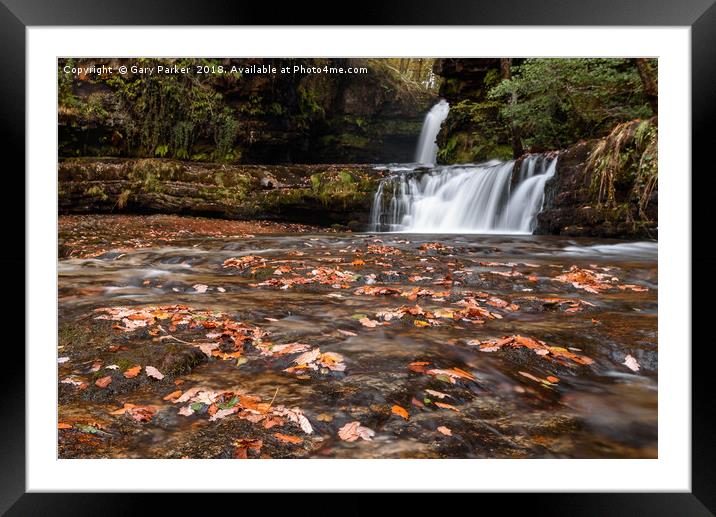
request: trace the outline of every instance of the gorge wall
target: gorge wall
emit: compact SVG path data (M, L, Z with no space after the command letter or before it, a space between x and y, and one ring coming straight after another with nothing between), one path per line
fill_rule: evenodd
M346 229L361 230L367 227L374 192L381 174L366 165L245 165L191 162L166 159L76 158L60 160L58 171L59 184L58 205L60 214L105 213L157 213L205 216L244 220L256 219L303 223L324 226L337 225Z
M474 163L492 159L509 159L513 157L509 127L502 121L498 103L487 98L487 92L502 79L501 62L499 58L456 59L436 60L434 71L442 79L438 95L447 100L450 105L450 111L438 135L438 164Z
M580 142L560 153L555 174L545 185L544 209L537 217L536 234L630 238L657 238L658 216L658 130L656 118L645 120L637 120L618 125L608 136L602 139Z
M369 163L411 161L424 115L436 99L434 94L403 78L383 62L369 59L226 59L206 60L205 66L241 67L245 73L206 74L195 76L126 73L109 75L63 74L64 66L84 67L105 65L116 66L127 61L104 59L59 60L59 153L61 157L94 156L138 157L163 157L197 161L213 161L235 163ZM291 67L298 62L303 66L365 67L368 73L349 74L311 73L249 73L251 66ZM161 60L180 65L198 60ZM139 63L151 67L158 60L143 60Z

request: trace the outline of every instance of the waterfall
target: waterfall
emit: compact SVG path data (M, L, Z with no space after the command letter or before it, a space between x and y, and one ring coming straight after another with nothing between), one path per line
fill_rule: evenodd
M415 162L420 164L435 165L438 149L436 139L442 123L447 117L449 110L449 105L445 100L441 100L427 113L421 131L415 157Z
M416 233L482 233L531 234L536 226L536 217L543 207L545 182L556 172L557 157L538 154L525 156L517 172L514 161L502 162L496 160L478 165L445 166L433 168L426 172L417 171L397 172L381 181L374 197L371 219L373 231L398 231Z

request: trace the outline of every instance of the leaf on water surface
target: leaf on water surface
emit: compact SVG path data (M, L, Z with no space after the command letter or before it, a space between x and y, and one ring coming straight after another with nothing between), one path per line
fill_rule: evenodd
M370 328L375 328L379 323L378 321L367 318L369 317L364 317L359 320L359 322L364 326Z
M133 378L137 376L139 374L141 370L141 366L139 365L135 365L124 372L123 374L125 378Z
M460 412L460 409L450 404L445 403L437 401L433 403L438 407L445 409L448 409L456 412Z
M194 414L194 409L190 406L186 406L179 409L178 414L184 416L190 416Z
M69 357L58 357L57 361L59 365L67 362L71 360L70 359Z
M344 426L339 429L339 436L342 440L350 442L356 441L360 438L367 441L372 441L372 437L376 434L374 431L361 425L359 421L354 421L344 425Z
M95 385L101 388L106 388L112 381L112 377L110 376L106 376L96 380Z
M470 373L463 370L459 368L455 367L450 369L434 369L428 370L424 373L435 376L439 376L444 375L449 377L450 381L454 384L456 379L460 378L472 381L477 381L476 377Z
M548 358L565 359L581 365L591 365L594 361L586 356L576 354L563 347L551 346L541 341L518 335L514 335L485 341L471 340L466 343L471 346L478 346L481 352L495 352L504 347L517 348L526 348L531 350L537 355Z
M290 435L279 433L274 433L274 436L280 441L285 443L298 444L302 443L303 442L303 438L292 435Z
M626 365L628 368L637 373L640 369L640 365L636 359L632 356L631 355L627 355L624 362L622 364Z
M309 420L305 417L300 409L296 408L289 409L282 406L280 406L273 409L272 413L277 416L285 416L291 421L298 424L306 434L313 434L313 429Z
M134 406L136 407L126 408L125 414L129 415L133 420L140 422L146 422L150 421L157 411L157 408L154 406Z
M182 395L182 391L180 390L176 390L163 397L163 400L168 401L173 401L178 398Z
M398 405L393 405L391 409L392 413L393 413L401 417L405 420L409 420L409 413L402 407Z
M205 354L209 357L211 357L214 350L215 350L221 345L218 343L201 343L199 344L195 344L194 346L198 348Z
M333 420L333 416L329 414L325 413L322 413L316 416L316 420L324 422L330 422Z
M222 419L230 415L238 412L241 408L237 406L232 406L234 407L230 407L223 409L218 409L210 416L209 421L214 421Z
M447 397L452 398L452 396L448 394L444 393L435 390L429 389L424 390L429 394L440 399L446 398Z
M62 422L58 422L57 426L58 430L69 429L71 429L73 426L70 424Z
M358 335L358 334L353 332L341 329L335 329L341 334L350 337L354 337Z
M377 287L368 286L364 286L355 290L353 294L360 295L367 295L371 296L386 295L395 295L400 294L400 290L396 288L375 286Z
M448 428L444 426L439 426L437 429L437 431L447 436L452 436L452 431Z
M523 376L531 380L539 383L547 387L550 387L554 383L548 379L550 378L544 379L535 376L527 372L519 371L518 373ZM558 378L557 381L559 380Z
M114 370L120 369L119 368L119 366L115 364L113 364L106 366L105 369Z
M163 380L164 376L158 369L152 366L147 366L146 365L145 370L147 376L158 380Z
M424 361L417 361L409 364L408 367L411 371L413 371L417 373L424 373L426 370L426 366L432 363Z

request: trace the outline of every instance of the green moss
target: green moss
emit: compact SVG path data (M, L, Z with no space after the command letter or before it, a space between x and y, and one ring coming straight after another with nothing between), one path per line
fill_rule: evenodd
M106 201L108 198L108 196L101 187L97 186L92 186L84 191L84 195L99 197L102 201Z

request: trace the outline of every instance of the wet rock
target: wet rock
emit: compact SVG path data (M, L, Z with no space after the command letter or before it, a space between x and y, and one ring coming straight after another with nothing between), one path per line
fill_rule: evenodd
M187 346L185 348L168 353L162 360L159 370L164 373L174 375L189 373L196 366L207 361L207 356L202 351L195 347Z

